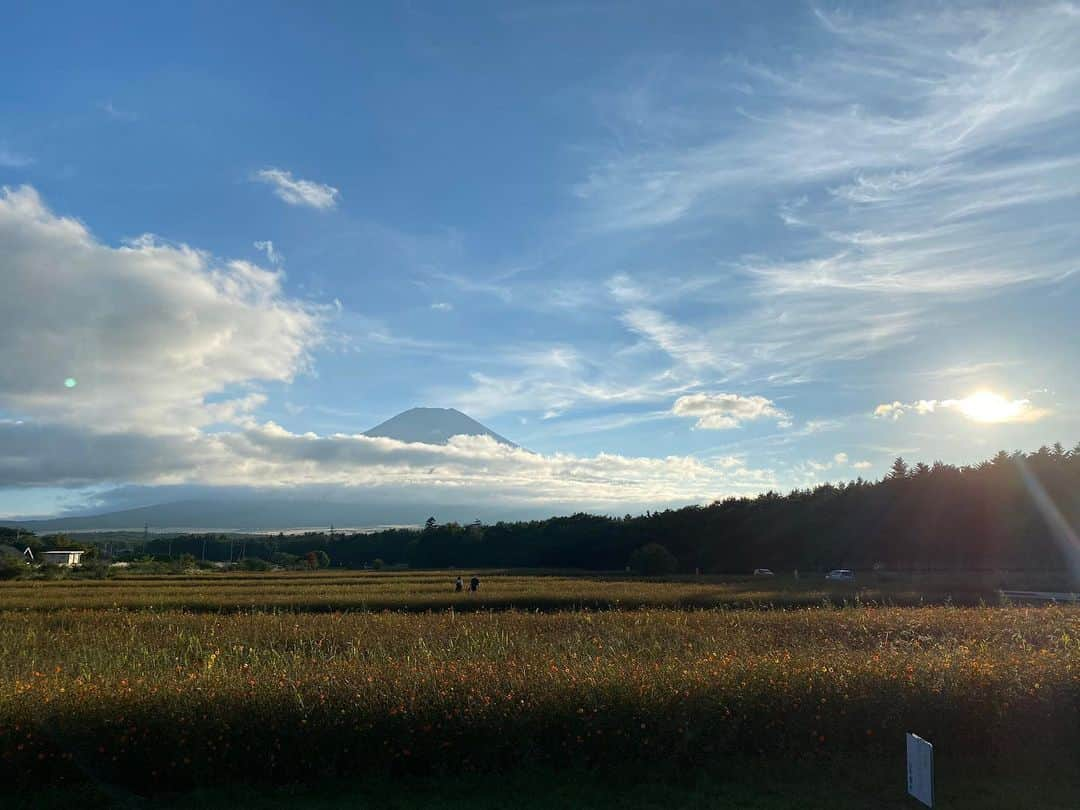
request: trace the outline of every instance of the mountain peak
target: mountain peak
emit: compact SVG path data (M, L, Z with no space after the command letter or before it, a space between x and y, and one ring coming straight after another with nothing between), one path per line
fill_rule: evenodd
M365 432L366 436L391 438L399 441L412 443L419 442L430 444L446 444L453 435L487 435L500 443L512 446L516 445L455 408L415 407L402 412Z

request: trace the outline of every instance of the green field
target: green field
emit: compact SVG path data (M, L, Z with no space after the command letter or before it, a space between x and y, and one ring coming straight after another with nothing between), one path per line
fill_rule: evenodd
M973 582L921 588L912 582L824 588L822 581L647 581L624 578L484 574L479 596L452 593L453 572L390 573L223 575L0 583L0 787L32 807L46 804L157 802L267 806L421 806L469 794L471 806L572 804L591 806L903 807L903 732L916 731L937 745L941 807L1012 807L1023 796L1038 800L1026 806L1075 807L1080 788L1080 608L1001 606Z

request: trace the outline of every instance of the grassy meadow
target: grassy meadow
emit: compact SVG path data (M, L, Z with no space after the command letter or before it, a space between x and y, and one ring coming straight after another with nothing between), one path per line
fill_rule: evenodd
M716 807L749 790L746 774L793 772L794 795L817 796L829 774L857 774L844 782L849 793L874 773L892 774L897 783L878 780L829 806L884 806L887 797L903 797L903 732L913 730L936 743L943 792L965 807L959 785L1026 785L1042 798L1035 806L1074 806L1080 787L1080 608L916 603L925 598L947 602L947 589L921 593L909 583L825 587L822 581L645 581L621 578L484 574L479 596L452 593L453 571L222 575L0 582L0 787L44 801L38 791L93 786L92 794L117 803L245 784L249 790L279 790L289 784L363 786L375 807L403 801L402 786L528 781L530 773L579 773L599 805L628 802L611 781L651 779L635 796L657 795L656 779L688 797L712 790ZM225 792L199 798L200 804L235 803ZM959 591L976 603L977 585ZM870 790L882 801L860 802Z
M454 594L451 583L460 572L468 581L472 571L413 571L391 572L338 570L309 572L283 571L263 573L193 571L186 574L118 574L107 578L23 579L0 583L0 610L60 610L72 607L127 610L244 611L285 610L301 612L369 611L496 610L515 608L524 610L635 609L646 607L698 608L715 607L810 607L864 603L916 606L932 602L974 605L1000 603L999 586L1067 590L1064 578L1036 574L926 575L875 578L871 573L855 583L826 582L820 574L768 578L705 576L670 577L664 580L645 580L627 575L587 575L559 572L481 572L482 586L477 594Z

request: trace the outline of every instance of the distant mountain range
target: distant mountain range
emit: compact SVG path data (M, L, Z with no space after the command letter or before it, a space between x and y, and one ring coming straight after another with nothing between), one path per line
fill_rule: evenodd
M477 518L487 521L508 516L489 504L437 504L386 498L373 494L362 503L295 497L279 493L272 496L249 492L224 492L219 497L204 491L199 497L97 514L17 521L0 520L0 524L21 527L38 532L139 529L146 525L158 530L173 529L267 530L306 527L325 527L332 523L341 527L370 527L399 524L420 524L431 514L439 515L441 519L471 520ZM408 443L446 444L454 435L488 436L500 443L514 447L518 446L456 409L416 407L403 412L365 432L365 436L389 438Z
M341 529L366 529L390 526L422 525L428 516L463 522L479 519L486 523L509 518L539 519L550 516L551 509L516 510L509 516L502 510L481 504L454 504L380 499L376 497L353 503L288 497L278 494L245 493L241 496L224 495L214 498L188 499L100 514L17 521L0 520L0 526L20 527L37 533L122 530L141 531L145 525L154 533L175 531L260 532L309 528L314 531L324 531L331 525Z

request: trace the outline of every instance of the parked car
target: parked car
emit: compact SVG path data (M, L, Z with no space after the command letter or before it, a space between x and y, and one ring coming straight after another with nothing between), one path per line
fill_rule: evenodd
M835 569L826 574L825 579L833 581L850 581L854 580L855 576L853 571L849 569Z
M774 572L772 570L765 568L755 568L753 572L753 576L770 577L774 576Z

